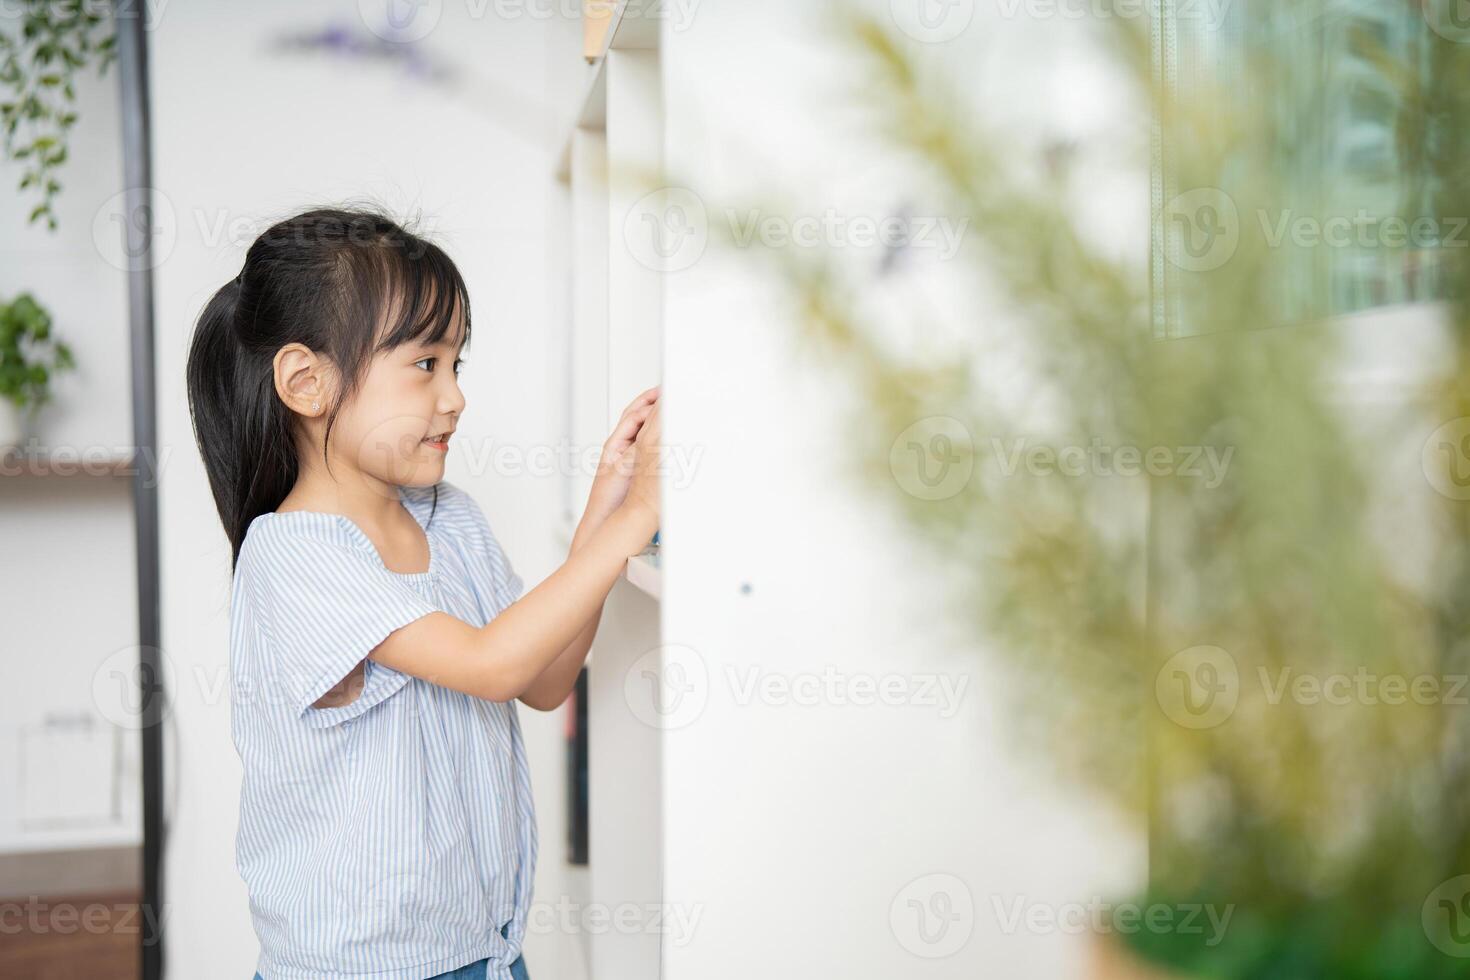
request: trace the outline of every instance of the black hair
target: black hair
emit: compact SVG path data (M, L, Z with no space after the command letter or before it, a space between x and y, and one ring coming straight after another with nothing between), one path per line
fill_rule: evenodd
M276 393L272 359L281 347L297 342L330 359L342 379L335 401L328 406L326 438L342 406L360 382L374 354L416 340L434 344L453 331L456 304L462 312L465 344L469 341L470 309L465 281L444 251L373 209L321 207L272 224L250 245L241 273L213 294L198 319L188 357L187 388L193 426L219 516L232 546L232 564L237 561L246 531L256 517L275 510L295 485L299 469L292 414Z

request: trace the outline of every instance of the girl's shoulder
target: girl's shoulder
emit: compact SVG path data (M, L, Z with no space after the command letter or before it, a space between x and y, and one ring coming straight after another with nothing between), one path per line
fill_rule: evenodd
M324 551L368 559L376 556L376 549L357 525L344 515L302 510L260 514L248 526L236 565L236 577L268 575L276 568L292 565Z

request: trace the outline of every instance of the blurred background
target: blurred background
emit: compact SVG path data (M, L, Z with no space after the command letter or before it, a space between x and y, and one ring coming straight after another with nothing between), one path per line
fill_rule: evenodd
M529 589L563 562L610 426L637 392L662 383L667 450L661 535L615 585L578 692L555 712L520 711L539 813L540 853L524 958L536 980L748 977L1351 978L1470 977L1470 307L1470 14L1459 0L376 0L300 2L0 0L0 650L0 977L249 977L259 952L234 857L241 771L231 740L227 642L230 559L189 426L183 369L194 318L272 222L316 204L378 205L443 245L467 278L476 324L447 478L474 495Z

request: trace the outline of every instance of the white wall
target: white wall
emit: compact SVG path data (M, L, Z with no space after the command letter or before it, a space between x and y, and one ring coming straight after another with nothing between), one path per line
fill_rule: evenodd
M49 717L90 717L111 735L117 702L97 703L92 679L111 654L137 644L132 504L127 479L88 476L44 477L0 475L0 618L5 622L0 648L8 678L0 694L0 851L142 842L138 802L138 737L124 730L125 769L119 774L126 812L123 820L90 821L70 832L22 827L24 801L77 789L81 775L17 767L21 729L33 730ZM122 165L116 68L103 77L90 70L76 80L78 122L71 132L70 158L57 176L64 188L55 205L59 223L55 232L26 220L39 197L16 189L25 169L18 163L0 160L0 300L29 291L53 315L53 332L73 348L79 366L54 381L54 401L40 412L35 424L36 448L74 454L72 460L122 453L131 440L125 276L94 243L94 221L100 202L120 188ZM18 5L0 5L0 31L14 35L20 18Z
M417 210L466 275L477 330L463 381L469 403L448 473L479 500L516 566L532 587L565 557L553 538L560 495L560 477L498 471L486 463L494 447L553 445L561 430L561 394L548 383L557 312L548 301L548 215L557 75L543 62L547 37L565 37L574 26L526 14L497 18L495 5L429 4L414 9L442 16L422 44L462 75L454 93L418 85L386 65L358 66L317 54L271 54L267 43L277 32L337 24L362 29L356 0L307 5L280 0L249 4L195 0L167 5L152 42L156 197L175 220L176 241L157 271L160 441L176 451L162 485L164 646L178 674L179 757L170 760L181 802L166 860L170 976L207 979L248 976L258 951L234 862L239 776L224 693L229 557L190 433L185 401L184 368L191 325L210 293L238 271L250 238L274 218L306 205L371 194L398 212ZM562 717L522 709L542 834L537 901L556 902L564 857ZM562 961L570 944L544 930L527 938L526 960L539 979L573 975ZM214 228L243 218L251 234L232 240L213 236Z
M842 370L798 343L799 327L755 260L731 259L712 239L702 259L666 277L666 440L699 464L690 485L670 491L665 518L664 644L678 644L689 709L664 741L664 900L670 913L698 919L693 934L664 937L663 976L670 979L1084 977L1089 950L1082 936L1012 927L998 910L1117 896L1138 868L1138 840L1056 778L1044 758L1018 743L1002 680L976 640L946 627L944 573L890 516L881 498L857 489L854 455L872 436L852 429L854 386ZM832 53L824 6L760 3L702 5L687 29L663 35L668 160L674 181L690 183L703 199L709 224L722 221L725 202L765 205L768 217L883 215L900 204L855 133L863 102L860 77ZM1047 68L1046 50L1023 22L986 24L953 45L916 46L928 66L960 69L958 88L997 113L1041 110L1033 89L978 86L992 55ZM904 684L911 700L860 704L861 688L824 687L830 675L837 683ZM952 715L917 694L926 676L964 693ZM973 331L999 326L971 320L958 326ZM919 914L935 932L919 935Z

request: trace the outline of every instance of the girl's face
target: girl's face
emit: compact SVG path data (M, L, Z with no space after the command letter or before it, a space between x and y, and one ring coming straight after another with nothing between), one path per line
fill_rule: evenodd
M449 440L466 403L457 380L463 330L451 332L434 344L413 341L374 355L361 384L342 408L329 436L332 455L377 480L398 486L430 486L443 480Z

